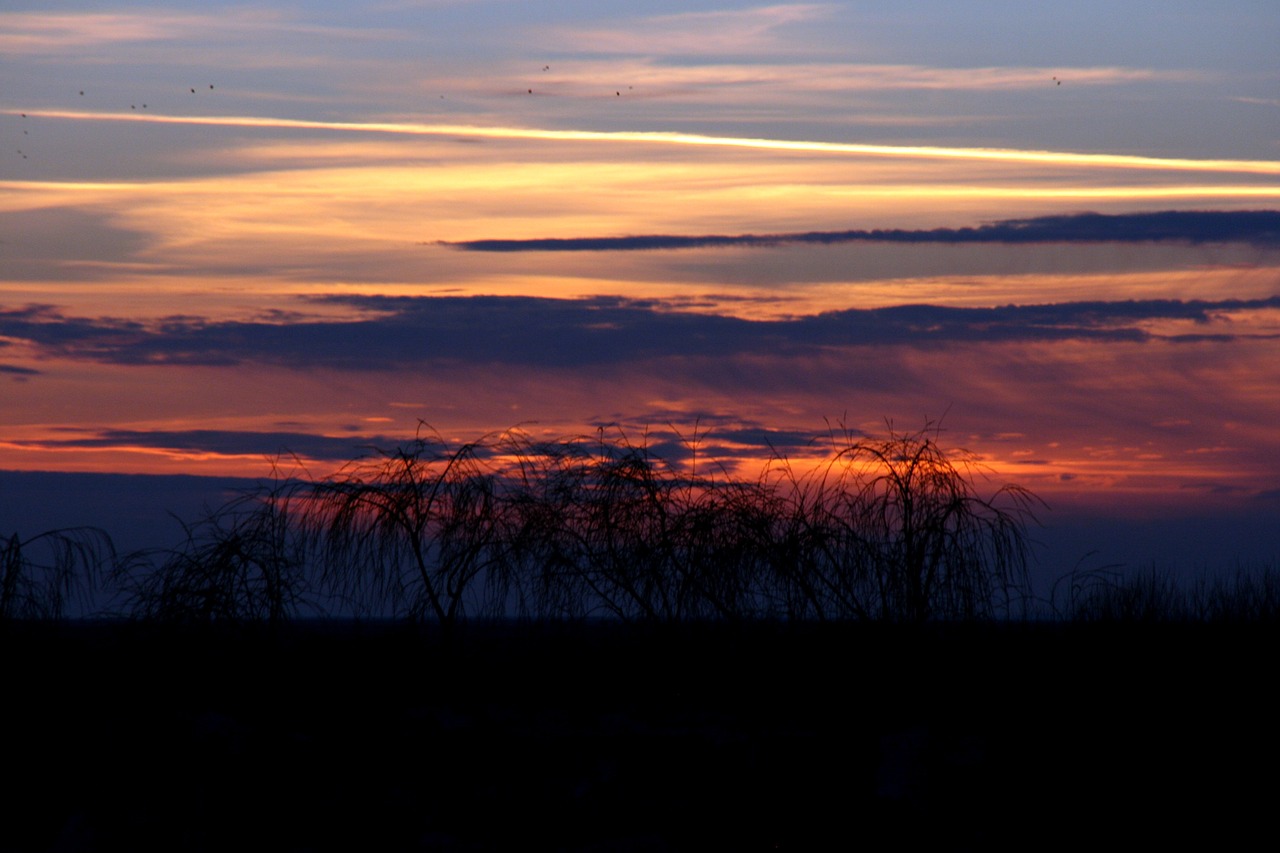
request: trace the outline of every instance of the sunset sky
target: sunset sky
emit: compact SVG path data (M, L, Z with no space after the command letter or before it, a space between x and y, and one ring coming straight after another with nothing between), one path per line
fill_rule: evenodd
M1043 560L1052 567L1151 560L1210 565L1280 556L1280 15L1276 2L945 2L733 3L497 2L83 3L12 0L0 12L0 491L0 533L73 523L174 532L165 512L217 501L225 477L262 477L273 458L292 453L321 475L371 446L394 447L424 422L460 441L511 427L554 438L618 423L631 434L706 431L706 449L743 471L773 450L800 459L821 451L830 424L872 434L941 421L944 443L979 453L996 484L1016 481L1046 498Z

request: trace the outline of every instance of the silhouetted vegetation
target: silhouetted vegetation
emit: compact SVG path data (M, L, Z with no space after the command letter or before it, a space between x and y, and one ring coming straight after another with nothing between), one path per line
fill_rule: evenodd
M113 574L128 613L137 617L164 622L201 623L228 621L278 623L299 615L307 603L306 556L305 543L289 516L289 483L237 496L194 523L181 522L186 539L178 547L159 552L132 554Z
M1206 573L1187 580L1153 566L1136 572L1123 572L1115 568L1073 573L1059 581L1058 587L1063 590L1063 601L1051 601L1051 616L1079 623L1147 624L1170 623L1249 623L1276 622L1280 617L1280 570L1274 564L1249 568L1238 565L1233 572Z
M1023 488L986 482L974 456L942 446L937 428L870 438L838 429L818 463L776 456L749 478L707 459L699 432L672 446L614 429L544 443L516 430L456 444L425 428L409 443L354 461L325 478L284 474L182 523L177 546L118 556L100 530L62 530L0 541L0 625L8 649L4 724L16 737L6 756L15 787L0 842L4 850L227 849L252 836L274 849L821 849L852 831L869 845L1000 850L1045 830L1082 844L1115 830L1117 814L1183 842L1198 829L1215 842L1256 837L1220 814L1265 815L1270 802L1252 770L1280 754L1265 672L1280 611L1280 567L1270 565L1183 583L1160 571L1079 570L1064 577L1042 602L1030 597L1028 531L1040 502ZM102 614L132 617L99 624L67 617ZM1189 690L1224 701L1188 702ZM120 767L145 769L121 784Z
M581 620L598 618L639 623L764 620L909 623L1029 618L1076 622L1273 621L1280 613L1280 573L1273 566L1182 582L1162 572L1077 571L1059 580L1044 602L1031 598L1029 529L1042 502L1024 488L1009 483L981 492L985 477L976 456L943 446L937 426L869 438L845 429L831 430L826 460L798 464L776 453L755 478L743 479L704 454L705 434L684 436L675 462L656 453L646 432L635 441L619 427L553 441L536 441L518 430L453 444L424 425L414 440L349 463L328 477L278 476L182 525L183 539L176 547L117 556L106 533L91 529L59 530L0 542L0 620L60 619L70 615L115 614L164 623L282 622L303 616L388 618L451 626L465 619Z
M620 431L538 444L515 432L452 447L435 433L358 463L295 494L319 565L321 586L362 612L452 624L465 615L552 618L606 617L643 622L760 618L914 621L981 618L1001 613L1026 594L1027 544L1025 530L1035 498L1020 487L1003 486L987 499L976 494L970 455L943 452L935 429L868 440L846 432L833 435L832 457L815 472L800 474L779 456L754 483L735 479L714 463L698 462L699 435L686 439L687 464L675 465Z
M94 528L80 527L46 531L23 540L16 532L6 539L0 537L0 624L12 620L59 620L71 612L81 612L103 576L112 570L117 558L110 538L104 531Z
M496 448L492 440L483 439L452 448L436 435L420 434L414 441L370 459L357 461L325 480L306 486L302 522L320 565L322 585L363 614L436 621L450 625L466 614L499 616L508 539L504 530L506 507L501 478L488 458Z
M946 452L938 443L938 431L927 428L915 433L890 432L885 439L859 439L844 432L830 461L812 473L798 476L784 460L771 467L757 489L764 527L757 546L772 551L771 562L786 616L911 621L984 618L1004 613L1027 598L1028 527L1037 498L1017 485L1000 486L989 498L982 498L975 489L976 459L963 451Z

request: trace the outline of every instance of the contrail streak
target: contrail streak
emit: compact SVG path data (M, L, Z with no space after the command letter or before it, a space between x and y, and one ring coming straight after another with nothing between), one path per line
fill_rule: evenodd
M614 142L739 148L766 150L909 158L975 160L1068 166L1280 175L1280 161L1177 158L1038 150L928 146L910 146L717 136L659 131L599 131L384 122L342 122L246 116L188 116L47 110L26 110L27 116L76 120L129 121L166 124L325 130L347 132L563 141Z

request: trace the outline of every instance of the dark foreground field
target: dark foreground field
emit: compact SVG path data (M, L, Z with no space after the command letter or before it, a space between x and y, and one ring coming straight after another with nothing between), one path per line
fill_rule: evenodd
M9 625L0 636L5 664L0 761L5 771L0 850L490 850L494 849L639 850L897 848L927 841L936 849L1033 848L1058 840L1093 844L1247 840L1257 829L1273 830L1280 737L1274 698L1275 628L1044 626L693 626L673 627L467 625L451 638L432 630L385 626L297 625L283 629L185 630L124 623L52 627Z

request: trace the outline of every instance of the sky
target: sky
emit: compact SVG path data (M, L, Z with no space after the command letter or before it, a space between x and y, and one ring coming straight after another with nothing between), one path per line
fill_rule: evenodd
M1116 563L1218 567L1280 555L1280 9L1273 2L971 3L495 2L81 3L12 0L0 14L0 533L82 523L120 531L127 544L180 532L173 519L288 457L321 476L363 452L409 440L421 422L460 442L512 427L549 438L619 428L678 449L677 435L705 434L704 449L744 473L774 452L799 460L825 452L833 426L869 436L939 425L944 443L979 455L990 487L1016 482L1044 497L1041 561L1052 571Z

